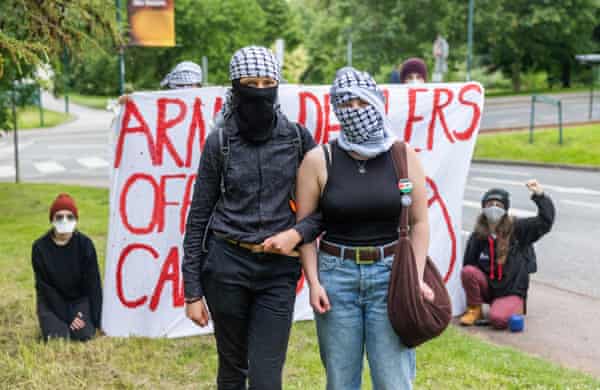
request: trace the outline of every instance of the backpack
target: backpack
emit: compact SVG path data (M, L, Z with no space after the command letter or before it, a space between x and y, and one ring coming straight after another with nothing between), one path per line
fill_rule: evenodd
M219 200L225 197L226 193L225 176L229 161L230 145L230 140L224 130L224 126L219 126L214 130L218 131L218 135L220 154L221 158L220 159L220 190L221 194L214 206L210 217L203 234L202 243L201 247L203 252L208 253L207 244L210 230L216 209ZM296 149L296 170L298 169L304 153L300 125L296 123L293 125L295 132L294 144ZM290 206L295 213L295 200L296 184L295 180L290 191Z

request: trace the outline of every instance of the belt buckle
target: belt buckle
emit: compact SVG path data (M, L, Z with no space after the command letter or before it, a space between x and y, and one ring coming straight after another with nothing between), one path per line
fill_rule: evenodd
M362 260L360 254L362 250L374 250L377 248L373 247L356 247L355 250L355 263L359 265L370 265L374 263L374 260Z

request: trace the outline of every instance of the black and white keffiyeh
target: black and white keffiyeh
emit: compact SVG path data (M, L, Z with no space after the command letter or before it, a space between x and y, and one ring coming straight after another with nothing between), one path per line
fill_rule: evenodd
M385 102L383 94L378 88L373 78L366 72L361 72L349 66L338 70L330 92L330 97L334 112L342 127L342 131L338 139L338 144L343 150L356 152L365 157L371 158L390 149L396 139L391 132L391 127L385 112ZM340 107L340 105L352 99L360 99L368 103L367 107L360 108Z
M175 89L184 86L188 86L196 84L201 84L203 80L203 75L202 68L194 62L189 61L185 61L180 63L169 73L165 77L160 84L161 87L166 87L170 89Z
M279 62L273 53L268 48L257 46L249 46L238 50L233 56L230 63L230 80L235 80L244 77L269 77L279 82L281 71Z

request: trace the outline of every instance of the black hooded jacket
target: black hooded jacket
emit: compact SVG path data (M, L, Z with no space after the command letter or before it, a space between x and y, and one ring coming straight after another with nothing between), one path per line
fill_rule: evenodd
M538 215L530 218L515 218L513 234L510 239L508 256L505 263L501 267L495 260L492 264L490 246L496 252L497 244L494 239L490 245L489 237L481 237L476 233L472 233L466 246L464 257L464 266L469 265L475 266L484 272L487 277L492 299L515 294L526 299L529 286L529 274L532 270L531 262L536 260L532 245L544 235L550 231L555 219L555 209L552 201L546 194L541 195L533 195L532 199L538 207Z

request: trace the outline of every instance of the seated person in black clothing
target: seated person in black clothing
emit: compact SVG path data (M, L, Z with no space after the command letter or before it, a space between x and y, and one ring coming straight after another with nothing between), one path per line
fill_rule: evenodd
M63 338L84 341L91 339L100 327L101 319L102 294L99 270L95 248L91 240L81 232L75 230L78 220L78 211L74 201L68 194L59 194L50 208L50 218L53 228L37 240L32 246L32 264L35 276L35 284L37 299L37 312L43 339L54 338Z

